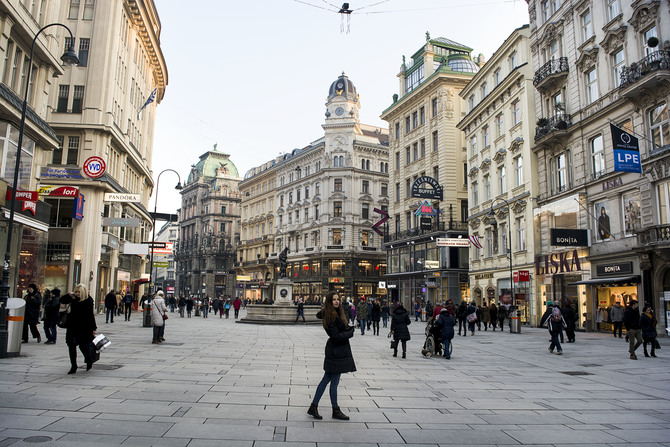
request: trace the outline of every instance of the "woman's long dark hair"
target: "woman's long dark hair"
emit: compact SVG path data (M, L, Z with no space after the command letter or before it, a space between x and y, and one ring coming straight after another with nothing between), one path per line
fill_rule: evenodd
M325 295L325 298L322 323L324 328L328 328L330 324L339 318L345 325L349 324L344 312L342 305L340 304L339 308L335 308L333 304L333 297L336 295L340 296L336 291L332 291Z

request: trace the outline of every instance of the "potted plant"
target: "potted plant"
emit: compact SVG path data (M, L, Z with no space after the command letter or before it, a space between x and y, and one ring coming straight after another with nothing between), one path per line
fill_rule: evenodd
M544 127L548 125L549 121L547 118L542 117L538 119L536 123L538 127Z

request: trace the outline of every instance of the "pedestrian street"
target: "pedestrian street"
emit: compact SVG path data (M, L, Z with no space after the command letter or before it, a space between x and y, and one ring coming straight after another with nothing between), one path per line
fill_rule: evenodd
M563 356L548 353L549 335L545 329L523 327L521 335L488 331L453 339L453 359L425 358L421 353L425 323L412 321L407 359L393 358L386 329L381 327L381 336L355 334L351 344L358 372L343 375L339 388L339 405L351 421L332 421L327 391L318 405L324 420L316 420L305 414L321 376L326 335L320 325L245 325L218 316L183 318L170 312L165 331L166 342L152 345L152 328L142 328L140 315L135 313L129 323L118 317L114 323L105 324L103 315L97 317L98 329L113 343L87 373L80 353L78 373L68 376L69 362L63 329L59 330L57 345L23 343L20 357L0 359L0 446L223 446L244 447L279 446L321 447L350 446L518 446L670 446L670 344L664 336L656 358L645 358L640 347L637 361L629 359L627 342L605 333L577 333L577 342L563 345Z

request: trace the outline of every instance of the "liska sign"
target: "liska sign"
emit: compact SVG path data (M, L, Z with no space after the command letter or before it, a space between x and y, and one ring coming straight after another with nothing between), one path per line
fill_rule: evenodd
M535 259L535 275L549 275L581 271L581 265L579 257L578 250L574 250L570 252L553 253L546 255L538 255Z

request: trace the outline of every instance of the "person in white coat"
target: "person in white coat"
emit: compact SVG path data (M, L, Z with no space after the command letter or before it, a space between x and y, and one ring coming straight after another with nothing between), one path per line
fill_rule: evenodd
M167 307L165 303L163 291L159 290L155 295L151 303L151 316L153 328L153 344L158 344L165 340L164 336L165 320L167 317Z

